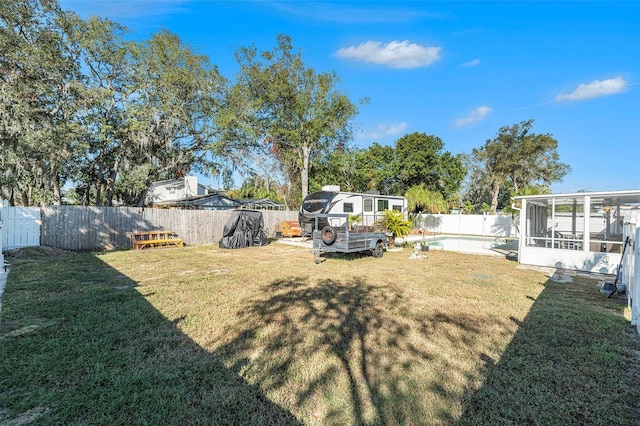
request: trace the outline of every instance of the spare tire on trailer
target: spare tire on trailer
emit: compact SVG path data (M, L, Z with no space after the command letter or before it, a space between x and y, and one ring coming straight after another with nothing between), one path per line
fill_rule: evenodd
M321 232L322 240L324 244L329 246L333 244L335 242L336 238L336 233L335 229L330 226L325 226L322 230Z

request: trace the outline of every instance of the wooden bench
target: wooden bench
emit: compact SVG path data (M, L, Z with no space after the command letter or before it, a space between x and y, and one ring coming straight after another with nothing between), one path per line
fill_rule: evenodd
M176 234L172 231L149 231L145 232L133 232L127 233L131 242L131 248L134 249L141 250L147 248L183 247L184 243L182 239L178 238Z

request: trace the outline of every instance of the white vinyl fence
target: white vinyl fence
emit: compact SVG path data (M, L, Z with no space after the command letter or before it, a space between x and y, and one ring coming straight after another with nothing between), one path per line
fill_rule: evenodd
M2 281L4 277L3 272L4 274L4 258L3 254L4 248L3 249L4 241L4 235L7 229L3 225L3 215L5 212L5 202L2 200L0 200L0 276L0 289L0 293L3 288L3 283ZM0 297L1 299L1 292Z
M0 201L1 205L0 212L0 220L2 220L2 230L0 230L2 237L2 243L0 247L4 250L9 250L23 247L40 246L41 209L37 207L10 207L6 201Z
M481 236L504 237L515 237L519 235L517 225L519 218L512 219L510 215L477 215L455 214L423 214L417 219L422 221L426 226L426 230L431 233L446 234L455 234Z

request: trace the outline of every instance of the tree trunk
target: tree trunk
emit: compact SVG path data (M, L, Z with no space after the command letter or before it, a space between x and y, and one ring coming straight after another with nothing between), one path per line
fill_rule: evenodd
M304 199L308 194L309 171L309 167L310 147L307 145L303 145L302 150L303 162L301 172L301 187L302 199Z
M106 186L104 181L100 181L98 188L99 188L98 192L99 196L99 199L97 196L96 205L97 206L104 206L104 199L103 195L106 191Z
M136 204L137 207L145 207L145 202L148 191L148 189L145 189L142 193Z
M26 207L30 206L29 194L31 191L31 186L30 188L29 186L28 191L20 191L22 202L22 206Z
M112 206L112 202L114 193L115 181L117 176L119 165L119 158L117 158L111 171L107 179L106 188L105 206Z
M91 184L88 184L83 194L83 205L86 206L90 206L91 200L90 202L91 196L90 198L91 190Z
M490 207L492 212L495 213L497 208L499 192L500 188L500 183L495 182L492 187L491 194L492 198Z
M55 174L52 180L53 198L53 205L61 205L62 197L61 192L59 175Z
M0 198L3 198L8 201L10 207L11 206L15 206L15 198L14 196L15 194L13 186L7 186L2 186L2 190L0 194Z
M97 170L95 186L96 190L96 194L95 205L100 207L102 204L102 194L103 184L102 180L103 174L103 150L101 150L97 160Z
M99 176L95 184L96 192L95 206L101 206L102 204L101 200L102 196L102 182L100 177ZM101 171L99 168L99 173L101 173Z

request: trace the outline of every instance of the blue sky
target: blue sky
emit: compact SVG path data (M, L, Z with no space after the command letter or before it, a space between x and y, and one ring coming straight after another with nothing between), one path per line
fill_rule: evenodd
M453 153L467 153L495 137L500 127L535 118L534 133L550 133L558 140L560 159L571 166L573 171L551 189L556 193L566 192L640 189L640 1L491 2L309 1L92 0L60 0L62 8L74 10L84 17L94 14L107 17L130 28L132 38L146 38L163 27L175 33L196 51L207 55L226 78L233 79L238 68L232 55L238 48L255 44L261 51L275 48L277 34L291 35L295 49L300 49L306 64L318 72L335 71L341 79L340 88L355 102L367 96L371 104L361 106L356 121L360 130L353 143L364 148L375 142L391 145L406 133L421 132L438 136L445 142L445 149ZM207 178L202 182L217 187L219 182Z

